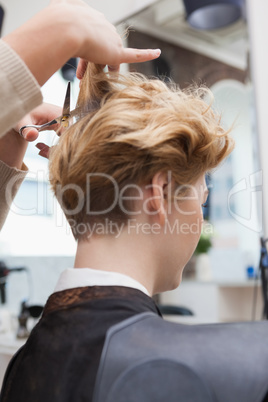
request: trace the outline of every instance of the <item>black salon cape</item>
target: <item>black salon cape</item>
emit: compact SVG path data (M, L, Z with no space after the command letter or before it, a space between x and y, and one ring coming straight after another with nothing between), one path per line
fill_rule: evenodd
M57 292L50 296L41 319L32 332L28 340L8 368L1 393L1 402L58 402L119 401L130 402L187 401L196 402L203 391L210 397L203 402L218 400L212 385L202 373L211 370L209 362L225 361L222 367L215 363L218 373L211 373L211 377L223 376L220 386L237 388L236 381L240 381L238 389L244 390L240 379L244 378L244 386L254 390L255 402L263 401L268 388L268 323L232 324L208 326L189 326L170 323L163 320L153 300L140 291L130 287L84 287ZM232 349L233 343L232 338L219 348L216 338L220 340L222 332L226 334L231 329L230 335L235 334L234 344L243 345L238 352ZM232 379L231 384L224 384L224 372ZM116 399L112 399L112 392L118 392ZM114 391L111 387L117 384L121 385ZM181 352L183 361L177 360ZM237 368L237 358L239 362L239 376ZM106 385L113 379L110 388ZM225 353L228 358L221 360ZM252 360L252 370L248 363ZM244 364L247 368L243 376ZM122 387L122 399L120 395L120 387ZM243 399L236 399L237 402L243 402ZM117 360L112 360L114 353ZM135 361L134 369L131 361ZM140 369L137 370L136 360Z

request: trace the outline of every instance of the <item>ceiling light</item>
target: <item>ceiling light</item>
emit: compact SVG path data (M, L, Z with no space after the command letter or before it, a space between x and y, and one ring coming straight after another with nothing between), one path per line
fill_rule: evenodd
M205 30L209 30L221 28L231 24L241 18L242 14L243 0L183 0L185 7L187 15L187 20L192 27L198 29Z

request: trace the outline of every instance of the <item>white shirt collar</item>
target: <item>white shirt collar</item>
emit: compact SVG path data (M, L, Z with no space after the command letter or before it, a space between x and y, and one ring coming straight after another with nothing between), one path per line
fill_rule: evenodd
M150 296L149 293L145 287L137 281L130 277L126 275L119 273L88 268L69 268L62 272L55 288L55 292L78 287L91 286L122 286L129 287L140 290L147 295Z

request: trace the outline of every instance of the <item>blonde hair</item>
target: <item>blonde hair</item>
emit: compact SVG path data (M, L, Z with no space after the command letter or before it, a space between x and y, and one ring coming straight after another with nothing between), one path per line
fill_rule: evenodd
M121 221L126 221L128 216L117 203L108 211L115 194L114 183L116 181L119 191L128 184L142 185L149 184L157 172L172 172L172 177L178 185L194 184L201 175L214 168L230 153L233 147L233 141L220 124L220 118L205 101L203 97L211 97L210 91L204 87L192 87L182 91L173 83L167 84L157 79L150 79L140 74L130 73L122 75L115 73L103 73L99 66L89 65L82 81L78 103L84 111L84 115L63 134L50 156L50 180L54 191L66 213L68 219L74 220L76 224L88 222L102 222L106 219ZM90 173L90 190L86 179ZM90 214L86 208L90 201ZM97 211L108 210L100 215ZM83 197L83 203L77 207ZM60 198L58 189L62 190Z

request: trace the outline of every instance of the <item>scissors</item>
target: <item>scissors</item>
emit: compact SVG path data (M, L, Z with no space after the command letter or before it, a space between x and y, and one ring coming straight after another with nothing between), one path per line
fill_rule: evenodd
M81 108L77 108L70 112L70 88L71 84L72 83L68 82L67 89L64 102L63 108L62 115L44 124L40 125L27 125L23 126L19 129L19 133L23 138L23 130L27 128L34 128L38 130L39 132L45 130L49 127L55 124L60 124L62 127L67 128L69 127L69 119L72 117L76 116L81 112Z

